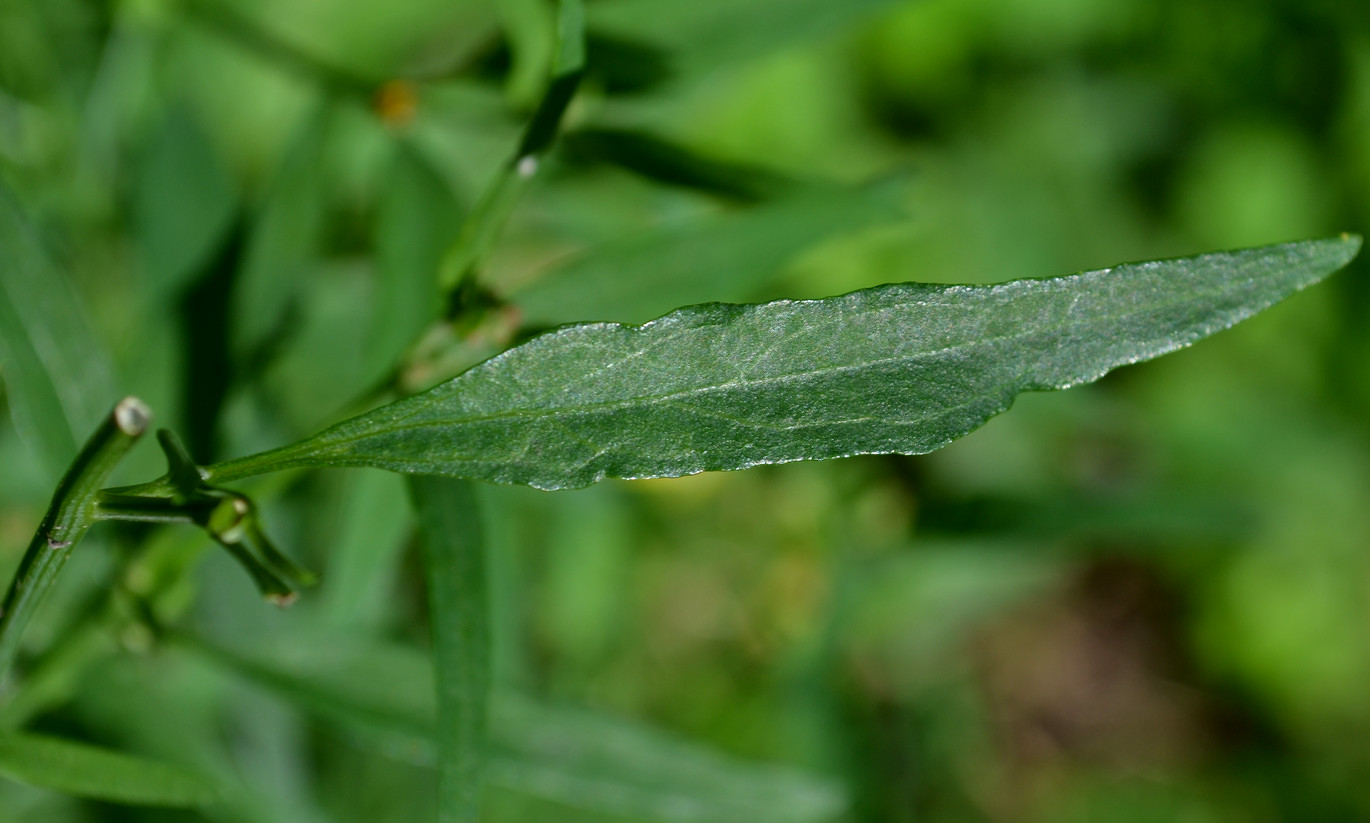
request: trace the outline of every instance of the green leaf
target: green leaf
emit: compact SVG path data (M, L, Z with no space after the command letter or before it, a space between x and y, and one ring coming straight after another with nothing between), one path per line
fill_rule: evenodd
M745 762L640 725L594 713L541 705L517 698L498 701L492 719L497 743L507 753L494 759L490 767L492 782L576 807L621 815L667 821L747 821L751 823L818 821L838 818L848 805L844 791L833 782L789 768Z
M51 262L10 191L0 182L0 375L4 379L8 404L17 430L52 479L58 478L77 454L78 442L101 418L116 395L107 356L94 334L72 283Z
M476 492L468 481L417 476L410 479L410 491L417 513L424 555L437 690L437 738L439 757L439 823L466 823L480 820L490 675L490 637L483 528Z
M323 242L328 192L322 171L324 154L334 110L333 101L324 98L303 124L285 155L253 223L245 261L233 291L234 349L241 354L254 354L279 333L303 275L314 262Z
M195 274L200 273L207 259L224 240L238 206L233 183L219 159L210 140L187 106L175 106L148 144L133 195L133 209L143 266L152 292L162 298L174 298Z
M666 52L677 79L694 79L799 43L838 32L893 4L891 0L755 0L746 3L733 0L621 0L590 5L593 31L630 41L646 42Z
M92 746L50 737L28 734L6 733L0 736L0 773L17 781L76 796L139 806L190 807L212 804L220 799L219 789L204 777L169 764L123 754Z
M742 201L761 200L782 193L794 184L782 176L765 169L705 155L645 131L611 128L589 128L563 136L563 157L574 162L611 164L659 183L694 189Z
M588 252L536 280L510 298L523 310L526 323L547 326L594 319L638 324L679 306L711 300L738 301L754 296L756 288L801 251L825 238L898 218L904 185L897 179L859 188L837 189L821 187L765 205L725 213L625 239Z
M743 761L631 722L585 711L540 705L504 691L491 697L487 783L587 810L662 821L760 823L829 820L841 814L848 802L843 790L830 780L789 768ZM421 652L393 645L342 641L338 638L296 638L230 646L200 644L212 658L350 731L392 755L424 763L435 759L433 666Z
M377 217L375 235L378 283L375 313L363 371L368 375L381 375L402 356L404 352L437 317L441 308L437 283L439 266L453 226L458 225L460 210L447 183L425 158L406 140L397 143Z
M766 464L874 453L922 454L942 447L1005 410L1022 391L1066 388L1097 379L1115 367L1158 357L1235 324L1347 264L1359 250L1360 237L1340 237L1174 260L1134 264L1058 278L1016 281L992 286L890 285L821 300L689 307L639 327L604 323L567 327L516 347L431 390L340 423L303 442L210 468L211 478L219 482L296 466L369 466L409 473L460 476L552 489L585 486L606 478L668 477Z
M358 630L374 629L384 624L390 598L399 575L403 552L408 542L410 523L404 478L384 472L350 472L339 476L341 487L329 498L334 501L326 510L327 522L336 525L328 540L330 550L324 576L325 583L319 591L321 608L331 625Z

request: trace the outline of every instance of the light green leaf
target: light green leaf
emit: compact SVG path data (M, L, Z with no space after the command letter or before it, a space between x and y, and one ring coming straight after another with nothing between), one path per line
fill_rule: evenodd
M424 556L436 677L440 823L469 823L480 820L490 676L490 639L484 539L479 502L470 482L446 478L416 477L410 479L410 491L417 513Z
M59 477L77 454L78 441L101 419L116 396L107 355L96 338L70 280L52 264L8 188L0 182L0 376L4 380L8 404L17 430L52 479Z
M844 189L819 188L775 202L663 228L654 233L632 237L590 251L558 269L546 273L510 298L523 310L526 322L536 325L557 325L572 321L603 320L638 324L676 307L710 300L737 301L753 296L756 288L799 252L828 237L898 218L903 185L898 179L860 188Z
M211 804L220 799L219 790L204 777L169 764L123 754L92 746L50 737L28 734L6 733L0 736L0 774L24 783L76 796L139 806L192 807Z
M628 40L648 43L666 52L669 64L677 79L694 79L799 43L836 33L892 4L892 0L758 0L742 3L731 0L621 0L590 5L592 30Z
M332 100L324 99L301 126L279 168L254 221L242 270L233 292L234 347L241 354L254 354L278 332L304 273L315 260L323 239L328 194L322 171L324 151L334 110Z
M1174 260L1135 264L1051 279L1016 281L993 286L890 285L821 300L689 307L639 327L604 323L567 327L518 346L433 389L340 423L303 442L213 467L209 475L219 482L290 467L369 466L409 473L460 476L552 489L585 486L607 477L647 478L870 453L926 454L966 434L1009 406L1019 392L1065 388L1097 379L1115 367L1158 357L1235 324L1347 264L1360 248L1360 237L1345 236Z
M399 576L403 550L407 545L410 528L409 515L404 479L386 472L351 472L338 476L343 487L330 497L337 502L328 510L328 521L337 527L329 536L330 550L320 592L320 605L330 624L355 630L375 629L384 625L391 595Z
M540 705L504 691L491 696L487 783L579 808L651 820L709 823L797 823L834 819L847 807L844 790L830 780L785 767L753 763L726 756L638 724L585 711ZM342 642L337 638L298 638L231 647L205 644L200 647L217 661L342 726L394 756L431 764L435 755L433 668L422 652L392 645Z
M202 268L230 227L238 204L233 184L202 127L185 105L173 108L148 144L133 194L133 208L143 266L152 293L162 298L173 298Z

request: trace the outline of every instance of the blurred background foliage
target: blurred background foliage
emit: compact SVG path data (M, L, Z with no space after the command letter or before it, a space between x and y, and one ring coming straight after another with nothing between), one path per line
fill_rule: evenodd
M1370 438L1370 294L1363 264L1200 346L1062 394L1029 396L978 432L930 457L874 457L547 493L489 486L498 687L552 705L634 720L737 757L792 766L766 807L750 807L742 761L663 749L661 771L682 774L701 756L697 799L619 791L616 774L560 783L500 767L490 820L1341 821L1370 818ZM587 76L560 143L523 196L481 278L491 308L460 340L425 338L429 366L401 376L406 388L425 386L539 328L580 319L645 320L686 302L828 295L890 281L988 282L1359 230L1370 213L1370 16L1364 3L1317 0L592 0ZM390 368L442 309L434 283L441 252L517 140L548 75L554 18L542 0L121 0L0 0L0 175L74 281L121 392L143 396L204 463L283 443L334 419ZM325 582L287 613L264 606L244 575L192 530L98 529L29 636L27 679L0 719L192 764L244 788L210 819L266 821L413 821L431 816L432 775L407 748L379 745L318 711L330 698L271 686L261 649L276 648L289 668L316 648L422 649L426 614L401 479L360 470L273 478L254 490L279 542L323 572ZM61 468L7 424L0 431L0 557L15 565ZM157 589L161 614L202 638L193 649L159 642L137 620L82 634L88 602L117 579L132 592ZM202 819L82 802L0 783L0 818L17 821ZM402 666L361 652L338 677L403 703ZM146 446L120 476L131 483L162 471ZM637 729L619 753L652 769ZM594 756L569 749L562 759L593 772ZM512 726L555 727L512 708Z

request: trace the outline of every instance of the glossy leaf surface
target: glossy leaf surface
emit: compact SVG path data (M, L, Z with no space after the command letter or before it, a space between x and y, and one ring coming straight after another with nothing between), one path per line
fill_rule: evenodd
M1023 391L1060 389L1096 380L1113 368L1166 354L1240 321L1345 265L1359 249L1360 238L1345 237L1130 265L1056 278L1016 281L993 286L889 285L822 300L688 307L638 327L605 323L566 327L516 347L423 394L371 411L286 448L219 465L210 471L219 481L300 466L370 466L408 473L459 476L552 489L581 487L608 477L648 478L871 453L919 454L935 450L982 425Z

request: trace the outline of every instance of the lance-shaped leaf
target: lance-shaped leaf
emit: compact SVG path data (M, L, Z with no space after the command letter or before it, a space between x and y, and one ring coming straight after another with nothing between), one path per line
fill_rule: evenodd
M206 778L173 765L56 738L29 734L7 733L0 737L0 774L24 783L76 796L132 805L182 807L202 806L216 802L221 797L218 788Z
M433 389L340 423L303 442L211 468L210 475L220 481L298 466L370 466L411 473L469 477L553 489L586 486L606 477L647 478L870 453L921 454L940 448L1005 410L1019 392L1065 388L1097 379L1115 367L1156 357L1229 327L1347 264L1359 250L1360 238L1345 236L1174 260L1134 264L1058 278L1016 281L993 286L889 285L820 300L690 307L638 327L604 323L566 327L518 346Z
M76 454L80 438L100 419L115 393L108 359L87 319L77 293L65 275L52 264L9 190L0 183L0 374L4 381L10 413L22 438L52 477L58 477Z

